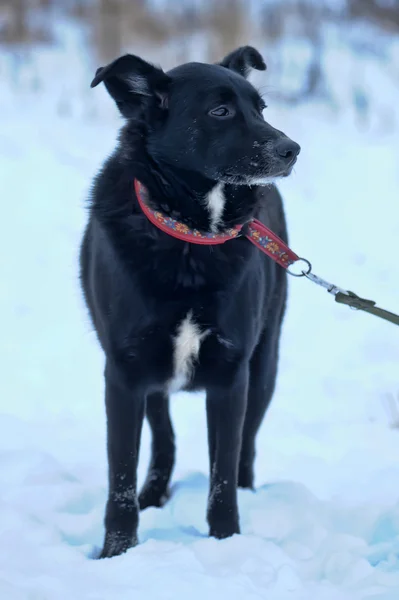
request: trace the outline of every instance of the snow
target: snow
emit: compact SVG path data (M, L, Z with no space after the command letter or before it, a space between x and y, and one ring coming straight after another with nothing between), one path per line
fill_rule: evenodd
M140 516L140 545L122 557L101 561L92 560L102 543L106 490L105 419L103 405L102 356L86 314L78 284L77 267L78 246L86 218L85 201L93 174L115 143L117 124L111 104L101 105L102 120L84 111L84 95L77 110L57 116L49 106L62 95L53 81L57 94L6 90L1 107L0 168L2 215L0 222L0 313L2 318L0 398L0 598L10 600L208 599L255 600L394 600L399 594L399 435L398 332L393 325L334 303L333 297L306 280L291 280L289 306L283 334L278 388L259 437L256 470L257 492L239 491L242 535L223 541L208 539L205 518L208 477L204 396L179 394L171 402L179 449L171 501L161 509L149 509ZM282 183L292 249L312 261L315 273L397 312L399 308L397 265L399 161L396 130L358 129L349 113L334 114L318 104L287 110L277 108L270 97L266 118L300 143L303 149L293 176ZM139 472L142 482L149 459L149 432L145 426Z

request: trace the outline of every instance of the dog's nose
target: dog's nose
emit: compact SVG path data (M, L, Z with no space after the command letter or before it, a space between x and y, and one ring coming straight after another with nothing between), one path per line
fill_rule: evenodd
M287 161L290 161L297 157L301 149L299 144L288 138L284 138L278 142L275 148L278 155Z

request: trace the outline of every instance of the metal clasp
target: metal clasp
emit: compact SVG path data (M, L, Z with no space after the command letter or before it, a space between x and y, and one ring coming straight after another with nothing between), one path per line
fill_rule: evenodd
M341 288L329 282L310 272L304 275L310 280L316 284L326 289L327 291L335 296L339 293L343 293L344 294L349 295L348 291Z
M314 283L322 287L335 296L339 293L349 295L348 291L341 288L332 283L331 283L312 273L312 267L311 262L304 258L301 258L293 264L298 264L301 260L305 267L300 273L296 273L291 270L287 267L287 272L291 275L295 277L305 277Z

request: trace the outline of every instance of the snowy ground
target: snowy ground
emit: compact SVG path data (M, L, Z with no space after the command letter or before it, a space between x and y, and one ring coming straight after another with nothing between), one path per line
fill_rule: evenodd
M103 561L90 560L103 538L102 520L106 493L105 424L102 395L103 360L83 307L77 280L77 251L85 219L84 201L93 173L115 142L115 123L53 117L39 101L21 96L3 105L0 116L0 188L3 208L0 223L0 313L2 317L0 399L0 598L6 600L181 600L185 599L274 600L395 600L399 594L399 432L399 428L398 333L394 326L339 305L324 291L303 280L291 280L289 308L285 324L278 389L258 440L257 493L239 492L243 535L221 542L206 538L207 452L203 396L178 395L172 403L179 450L172 501L161 510L149 509L141 517L140 531L141 545L119 558ZM363 133L356 131L349 116L339 120L314 106L287 112L268 109L267 118L302 144L303 149L295 174L282 185L294 250L312 260L316 273L398 312L399 306L397 266L399 163L396 133ZM149 453L149 434L145 428L139 476L144 476Z

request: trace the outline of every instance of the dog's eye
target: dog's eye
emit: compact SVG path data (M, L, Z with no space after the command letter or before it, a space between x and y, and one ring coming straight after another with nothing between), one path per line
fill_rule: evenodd
M224 118L233 116L234 114L233 110L225 106L220 106L216 108L209 111L209 114L214 117L220 118Z
M261 112L267 108L267 104L265 103L263 99L261 101L260 99L259 108L260 112Z

